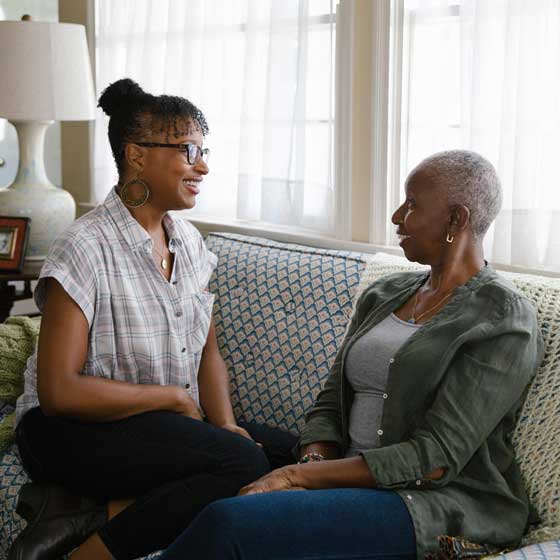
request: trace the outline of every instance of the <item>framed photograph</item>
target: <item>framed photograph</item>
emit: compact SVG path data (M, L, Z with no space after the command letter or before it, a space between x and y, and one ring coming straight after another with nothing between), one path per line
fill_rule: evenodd
M23 267L28 238L30 218L24 217L0 217L0 272L20 272Z

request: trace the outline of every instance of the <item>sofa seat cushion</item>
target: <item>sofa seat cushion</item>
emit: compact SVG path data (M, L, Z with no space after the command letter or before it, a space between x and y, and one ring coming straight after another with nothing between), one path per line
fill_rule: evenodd
M550 560L560 560L560 541L549 541L541 543L530 545L511 552L509 553L494 557L501 560L541 560L545 559Z
M207 235L207 247L218 257L218 263L208 289L216 295L214 314L219 345L232 377L232 400L236 417L248 421L253 420L297 433L303 426L304 413L310 409L329 372L352 311L353 299L366 263L366 255L354 252L325 250L291 244L280 243L260 238L221 233Z

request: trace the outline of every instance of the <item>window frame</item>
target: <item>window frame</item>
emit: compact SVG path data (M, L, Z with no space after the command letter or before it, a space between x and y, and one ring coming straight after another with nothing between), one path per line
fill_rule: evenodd
M367 253L382 251L401 256L403 251L396 245L389 210L397 206L400 198L400 158L393 155L400 154L401 130L401 100L407 95L406 84L402 75L402 53L407 48L404 15L404 0L383 0L377 3L366 0L340 0L336 17L336 59L334 132L335 236L322 235L302 228L286 227L263 223L250 223L239 220L217 220L192 216L188 219L203 232L227 231L328 248L361 251ZM86 26L92 64L95 69L95 0L83 0L88 12L81 22ZM82 144L85 153L89 154L90 175L93 171L93 123L84 123L86 128ZM499 269L560 278L560 272L500 264ZM74 2L63 1L59 7L60 21L75 19ZM92 208L90 187L89 192L76 196L80 215ZM76 141L69 142L62 138L62 153L63 161L76 151ZM387 59L381 60L389 51L394 54L393 65L389 71ZM371 40L373 28L382 31L374 45ZM369 132L358 126L359 119L367 120ZM378 87L376 99L370 94ZM364 49L370 53L364 58Z

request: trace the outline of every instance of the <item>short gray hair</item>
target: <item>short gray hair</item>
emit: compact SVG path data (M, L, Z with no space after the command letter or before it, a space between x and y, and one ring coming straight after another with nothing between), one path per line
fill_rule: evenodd
M412 172L423 171L439 185L447 190L449 206L463 205L470 209L470 223L473 234L478 240L482 238L501 209L502 201L502 191L500 181L493 165L486 159L476 152L465 150L451 150L437 153L423 160Z

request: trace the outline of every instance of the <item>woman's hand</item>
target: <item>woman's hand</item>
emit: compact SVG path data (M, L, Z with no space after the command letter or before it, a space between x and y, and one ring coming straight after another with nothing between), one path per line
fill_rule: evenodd
M303 464L289 465L273 471L241 489L238 495L243 495L278 491L307 489L312 490L334 488L372 488L376 486L376 482L363 457L358 456L349 458L311 462Z
M220 426L221 428L237 434L248 439L253 440L253 439L249 433L243 428L234 423L227 423Z
M295 483L295 473L296 465L290 465L290 466L279 468L267 474L250 484L242 488L237 495L241 496L279 491L296 490L306 490Z
M187 390L180 387L175 386L171 388L176 392L176 404L173 408L173 411L179 414L201 421L203 420L202 413L195 400L188 394Z
M243 428L234 423L227 423L220 426L221 428L237 434L242 436L249 440L254 441L251 435ZM258 442L254 442L260 447L262 447L262 444Z

